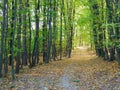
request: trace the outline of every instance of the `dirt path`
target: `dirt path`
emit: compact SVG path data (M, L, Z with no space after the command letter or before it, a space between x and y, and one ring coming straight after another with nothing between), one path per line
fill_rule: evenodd
M78 47L72 54L72 58L59 61L51 62L50 64L46 65L41 65L36 67L32 69L27 69L23 71L21 71L21 74L17 76L17 79L13 82L6 83L6 81L3 81L5 82L0 85L2 85L1 90L10 90L8 89L13 88L16 90L120 90L120 71L117 67L117 63L115 62L107 62L95 56L95 54L91 51L84 47Z

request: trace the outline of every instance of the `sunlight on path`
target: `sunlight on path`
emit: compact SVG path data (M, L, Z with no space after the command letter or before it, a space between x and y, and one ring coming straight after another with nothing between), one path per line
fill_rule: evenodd
M77 47L78 49L83 50L90 48L87 46L80 46L82 47Z

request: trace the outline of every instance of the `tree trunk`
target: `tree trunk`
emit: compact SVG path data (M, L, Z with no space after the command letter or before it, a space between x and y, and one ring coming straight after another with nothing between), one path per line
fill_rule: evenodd
M16 67L15 73L16 72L18 75L19 71L20 66L19 68L20 65L21 55L21 36L22 22L22 15L23 14L19 13L19 19L18 17L19 22L17 36L17 47L19 50L17 53ZM19 12L23 11L22 10L22 0L19 0Z
M32 55L32 66L36 66L35 65L39 60L39 44L38 46L39 42L39 16L40 10L39 12L40 4L40 0L38 0L36 3L35 15L36 19L36 34L34 43L34 47Z

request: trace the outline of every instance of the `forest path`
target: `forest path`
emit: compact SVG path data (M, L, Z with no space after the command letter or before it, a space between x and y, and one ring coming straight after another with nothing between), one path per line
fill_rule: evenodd
M9 82L8 84L4 84L2 87L2 90L8 90L11 88L15 88L12 90L120 90L120 71L117 67L117 63L115 62L109 62L105 61L100 58L97 57L93 51L88 50L88 48L84 47L79 47L73 51L72 56L70 59L66 59L66 58L62 60L51 62L49 64L45 65L39 65L32 69L25 69L18 75L16 80L13 82Z

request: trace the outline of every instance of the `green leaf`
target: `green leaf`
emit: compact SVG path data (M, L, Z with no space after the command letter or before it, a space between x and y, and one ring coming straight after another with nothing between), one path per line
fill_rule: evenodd
M73 80L73 82L79 83L81 81L79 80Z

